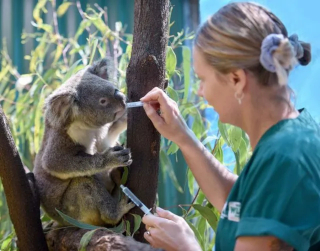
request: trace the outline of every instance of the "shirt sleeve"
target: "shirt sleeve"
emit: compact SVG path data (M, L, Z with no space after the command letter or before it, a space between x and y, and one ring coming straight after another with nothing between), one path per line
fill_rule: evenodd
M295 250L302 251L307 251L312 244L319 241L320 231L320 200L319 177L314 178L302 164L287 156L283 156L279 155L268 158L255 164L248 172L242 193L243 195L241 203L240 219L236 234L236 238L242 236L274 236L292 246Z

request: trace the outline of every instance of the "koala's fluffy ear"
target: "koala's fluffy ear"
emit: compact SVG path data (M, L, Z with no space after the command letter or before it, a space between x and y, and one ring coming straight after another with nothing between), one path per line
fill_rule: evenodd
M90 67L90 71L91 73L96 75L106 80L110 79L109 78L108 71L108 61L105 57L105 59L102 59L96 62Z
M45 107L44 107L46 115L46 118L50 125L55 128L60 128L65 126L68 124L75 114L76 107L75 103L76 99L76 95L72 91L68 91L64 90L66 91L54 93L47 98L45 102Z

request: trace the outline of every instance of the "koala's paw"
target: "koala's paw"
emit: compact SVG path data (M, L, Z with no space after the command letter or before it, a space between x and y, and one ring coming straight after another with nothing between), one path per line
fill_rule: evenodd
M123 195L119 203L119 209L122 214L123 215L129 212L131 209L135 207L135 204L131 202L127 202L130 200L124 195Z
M132 162L130 149L121 147L122 146L117 146L110 148L106 153L107 157L110 162L110 165L112 162L112 166L117 167L129 166Z

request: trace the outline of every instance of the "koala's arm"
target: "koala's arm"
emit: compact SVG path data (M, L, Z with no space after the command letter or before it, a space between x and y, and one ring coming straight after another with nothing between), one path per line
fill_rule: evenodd
M129 149L125 149L118 146L107 149L104 153L99 153L92 155L85 153L84 147L80 145L74 145L74 143L57 135L49 140L43 150L42 161L42 166L47 172L56 177L62 179L66 179L75 177L88 176L98 173L105 170L117 167L130 165L132 162Z
M114 146L118 140L120 134L126 130L127 128L127 113L125 113L125 114L112 124L109 130L107 138L108 138L108 144L112 146Z

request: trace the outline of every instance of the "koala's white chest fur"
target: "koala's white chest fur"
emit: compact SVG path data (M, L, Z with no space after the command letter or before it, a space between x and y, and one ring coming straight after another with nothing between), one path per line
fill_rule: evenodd
M102 152L106 150L107 148L112 147L115 145L116 141L112 140L108 135L109 130L112 123L106 125L102 127L97 129L89 128L84 125L80 122L73 122L67 131L68 134L74 142L75 142L82 145L86 148L86 153L93 155L98 152Z

